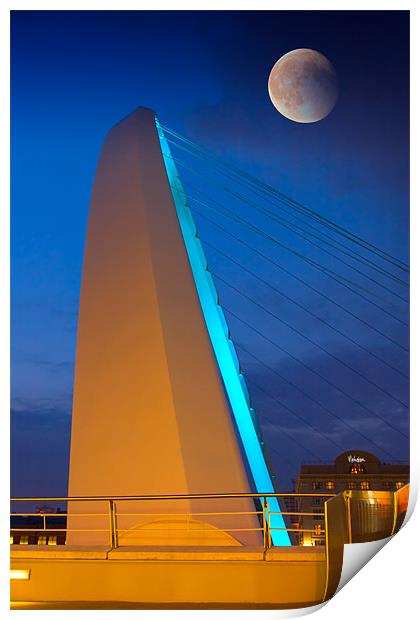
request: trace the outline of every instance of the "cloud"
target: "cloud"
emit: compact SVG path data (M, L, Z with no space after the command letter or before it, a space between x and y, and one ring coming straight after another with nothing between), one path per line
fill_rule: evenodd
M15 396L12 397L11 401L12 424L16 416L28 418L34 416L53 417L57 418L61 416L70 417L72 408L72 394L65 393L55 398L42 398Z
M60 409L51 408L45 403L33 403L31 407L19 410L13 408L11 416L11 490L12 496L25 496L46 497L67 495L67 488L70 440L71 418L68 413Z

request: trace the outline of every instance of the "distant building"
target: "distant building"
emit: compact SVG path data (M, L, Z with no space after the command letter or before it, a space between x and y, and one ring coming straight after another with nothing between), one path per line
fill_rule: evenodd
M299 531L296 540L297 544L308 546L321 545L325 544L324 501L329 497L323 497L321 493L338 494L346 490L379 491L395 491L402 487L409 482L409 464L393 464L383 463L373 454L359 450L351 450L340 454L332 464L303 464L295 484L295 493L306 493L321 494L320 497L297 498L289 502L290 512L314 513L310 516L302 516L291 518L292 527Z
M300 506L298 499L294 496L290 495L292 496L284 497L281 500L282 510L286 513L284 516L285 524L289 531L289 535L292 545L299 545L301 536L299 532L300 528L300 518L298 514Z
M10 544L33 545L64 545L66 540L66 528L67 516L62 510L58 509L55 513L48 509L48 512L41 509L46 507L41 507L39 516L34 514L33 515L25 516L11 514L10 525Z

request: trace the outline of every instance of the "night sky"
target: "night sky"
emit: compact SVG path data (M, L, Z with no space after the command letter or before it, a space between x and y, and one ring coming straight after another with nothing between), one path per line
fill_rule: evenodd
M108 129L139 105L153 108L162 123L361 237L408 263L409 205L409 12L36 12L14 11L11 34L12 184L11 330L12 410L12 495L66 495L77 318L84 245L90 195L100 146ZM367 449L385 461L408 460L408 410L408 380L408 355L397 344L408 346L408 305L256 210L250 203L264 204L247 190L245 203L220 188L232 181L194 172L194 161L181 151L179 171L195 210L196 223L243 368L271 460L282 490L289 490L302 462L333 460L344 449ZM292 49L305 47L320 51L335 65L340 85L339 101L329 117L316 124L297 124L281 116L271 104L267 91L268 72L279 57ZM298 258L290 247L365 287L367 297L401 320L394 319ZM281 247L207 208L212 197L288 247ZM407 299L407 288L368 270L369 276ZM385 338L327 300L327 296L389 337ZM315 318L314 314L358 342L365 351ZM286 299L285 294L312 312L311 316ZM378 264L400 277L400 272L374 257ZM310 288L277 267L276 263L309 284ZM234 233L241 241L232 240L220 227ZM281 216L275 204L263 207ZM207 195L199 205L197 189ZM393 307L378 298L393 299Z

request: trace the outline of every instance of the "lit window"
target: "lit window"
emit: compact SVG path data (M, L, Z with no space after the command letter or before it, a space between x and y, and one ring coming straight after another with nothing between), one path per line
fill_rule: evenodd
M352 474L356 474L365 473L365 469L361 463L353 463L350 468L350 473Z
M360 484L360 489L363 490L369 490L370 486L368 481L362 481Z
M19 544L29 544L29 536L27 535L21 535L20 537Z
M355 489L357 488L357 484L356 481L349 481L347 484L347 488L350 489Z
M405 484L401 481L397 481L395 484L395 488L398 489L402 488L404 485Z
M302 546L313 546L315 541L310 540L306 539L304 539L302 544L304 545Z
M57 545L57 536L49 536L48 539L48 545Z
M313 491L314 490L318 490L322 488L322 483L318 481L314 481L312 484Z
M326 489L329 490L334 490L335 486L335 485L334 481L327 481L326 484Z
M46 545L47 543L47 536L45 535L40 535L38 538L38 545Z
M14 543L14 539L12 535L10 535L10 544L13 544Z
M314 534L318 536L321 535L321 524L315 524L314 527Z

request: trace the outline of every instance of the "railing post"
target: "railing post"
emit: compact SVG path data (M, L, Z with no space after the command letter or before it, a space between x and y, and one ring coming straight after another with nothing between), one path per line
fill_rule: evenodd
M115 502L111 499L108 500L109 508L109 528L110 526L109 533L110 538L109 540L111 549L117 548L118 544L117 526L116 515L116 511Z
M264 552L267 551L268 545L268 541L267 520L266 510L267 506L267 501L266 497L263 497L262 508L263 508L262 512L263 538L263 542Z
M114 541L114 548L118 548L118 535L117 516L117 509L116 504L117 503L113 502L113 521Z
M43 528L45 532L47 528L46 527L46 517L45 513L42 514L43 520Z
M113 525L113 521L112 517L113 507L112 508L113 503L112 500L108 500L109 518L109 542L111 549L114 548L114 544Z
M264 498L264 509L266 521L267 543L267 548L271 548L272 544L272 540L270 530L271 532L271 528L270 521L271 521L270 516L269 504L267 498Z
M392 525L391 534L392 536L395 532L397 523L398 515L398 500L397 493L395 490L393 493L393 521Z
M352 542L352 533L351 512L351 506L350 508L351 499L349 495L347 495L346 498L346 503L347 521L348 539L348 543L351 544Z

